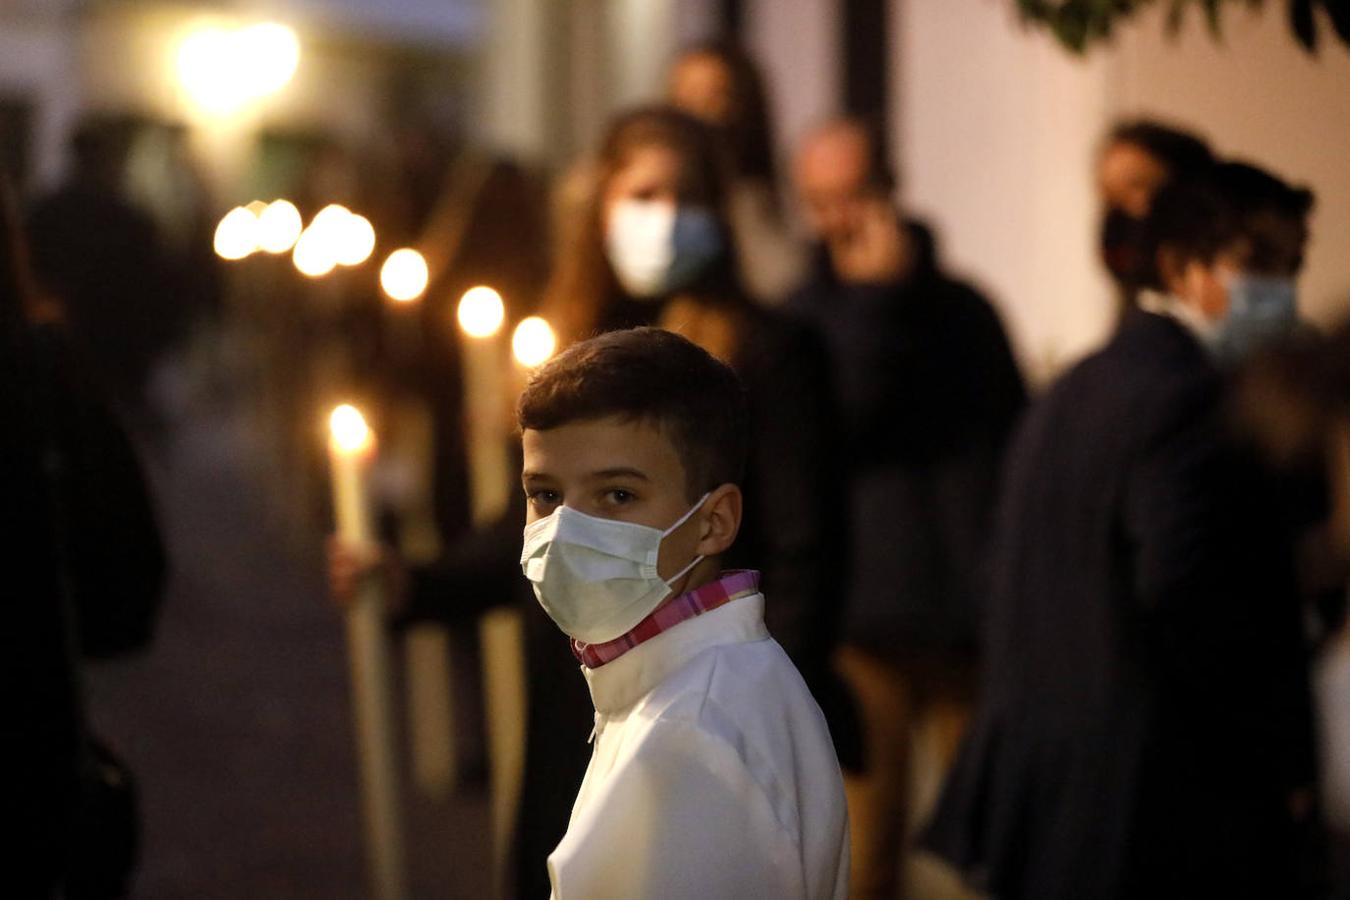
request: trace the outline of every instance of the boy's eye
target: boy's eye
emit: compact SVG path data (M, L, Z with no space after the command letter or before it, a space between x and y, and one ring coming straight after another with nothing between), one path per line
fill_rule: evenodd
M538 508L556 506L561 500L560 494L556 491L547 489L536 489L538 490L527 491L527 499Z
M619 506L626 505L634 501L636 497L633 493L625 489L617 488L608 490L604 494L604 499L607 504L613 506Z

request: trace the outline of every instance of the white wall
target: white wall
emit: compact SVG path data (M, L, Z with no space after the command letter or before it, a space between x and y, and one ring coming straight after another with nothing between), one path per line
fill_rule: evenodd
M1026 32L1015 25L1011 4L983 0L907 0L892 8L892 66L894 145L905 204L936 228L948 266L988 292L999 308L1030 377L1039 382L1103 337L1110 321L1110 290L1093 257L1094 208L1090 175L1093 145L1108 118L1106 101L1108 70L1103 61L1074 61L1042 34Z
M840 49L839 45L841 4L834 0L744 0L744 42L761 66L764 74L780 156L785 163L791 150L805 131L839 109L842 95Z

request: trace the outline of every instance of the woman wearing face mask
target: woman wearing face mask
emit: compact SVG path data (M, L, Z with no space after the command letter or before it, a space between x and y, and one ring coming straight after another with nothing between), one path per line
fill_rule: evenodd
M745 517L728 565L759 568L775 599L765 614L770 629L800 669L829 720L841 760L847 767L859 762L851 707L828 666L840 615L838 551L843 522L834 451L834 417L824 348L813 332L749 302L738 277L733 233L725 214L726 190L722 156L714 134L696 119L670 108L654 107L632 111L615 120L602 144L589 205L571 248L558 259L543 311L570 340L617 328L654 324L679 332L732 366L747 386L752 420L752 448L747 475Z

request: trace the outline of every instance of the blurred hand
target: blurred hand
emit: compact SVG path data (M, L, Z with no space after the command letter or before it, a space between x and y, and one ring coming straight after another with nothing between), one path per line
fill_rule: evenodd
M328 582L330 599L343 611L355 601L361 584L368 579L381 578L387 587L386 611L391 614L402 610L406 603L407 583L407 572L398 556L392 549L382 545L368 544L355 544L331 535L327 542Z
M860 202L846 237L830 244L831 258L838 276L847 283L886 283L900 281L909 271L911 253L908 239L891 204L885 199L878 198Z

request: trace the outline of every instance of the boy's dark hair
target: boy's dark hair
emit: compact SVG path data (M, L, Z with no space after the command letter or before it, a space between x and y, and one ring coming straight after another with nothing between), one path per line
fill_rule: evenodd
M1244 235L1242 216L1235 199L1210 172L1203 176L1172 181L1161 188L1154 199L1144 225L1149 264L1145 286L1160 290L1166 289L1157 264L1159 250L1165 248L1176 256L1176 262L1183 264L1194 260L1209 266L1221 252L1235 245Z
M735 372L701 348L679 335L655 327L610 332L574 345L543 366L531 380L518 401L517 418L520 430L547 430L574 422L613 416L656 424L669 437L681 460L686 474L686 488L691 500L724 483L741 483L748 449L748 412L744 389Z
M1301 270L1307 237L1308 218L1314 205L1314 195L1308 188L1292 185L1268 171L1252 164L1238 161L1227 161L1215 167L1214 177L1222 190L1233 199L1241 216L1245 235L1251 242L1249 265L1258 272L1291 267L1290 275Z

